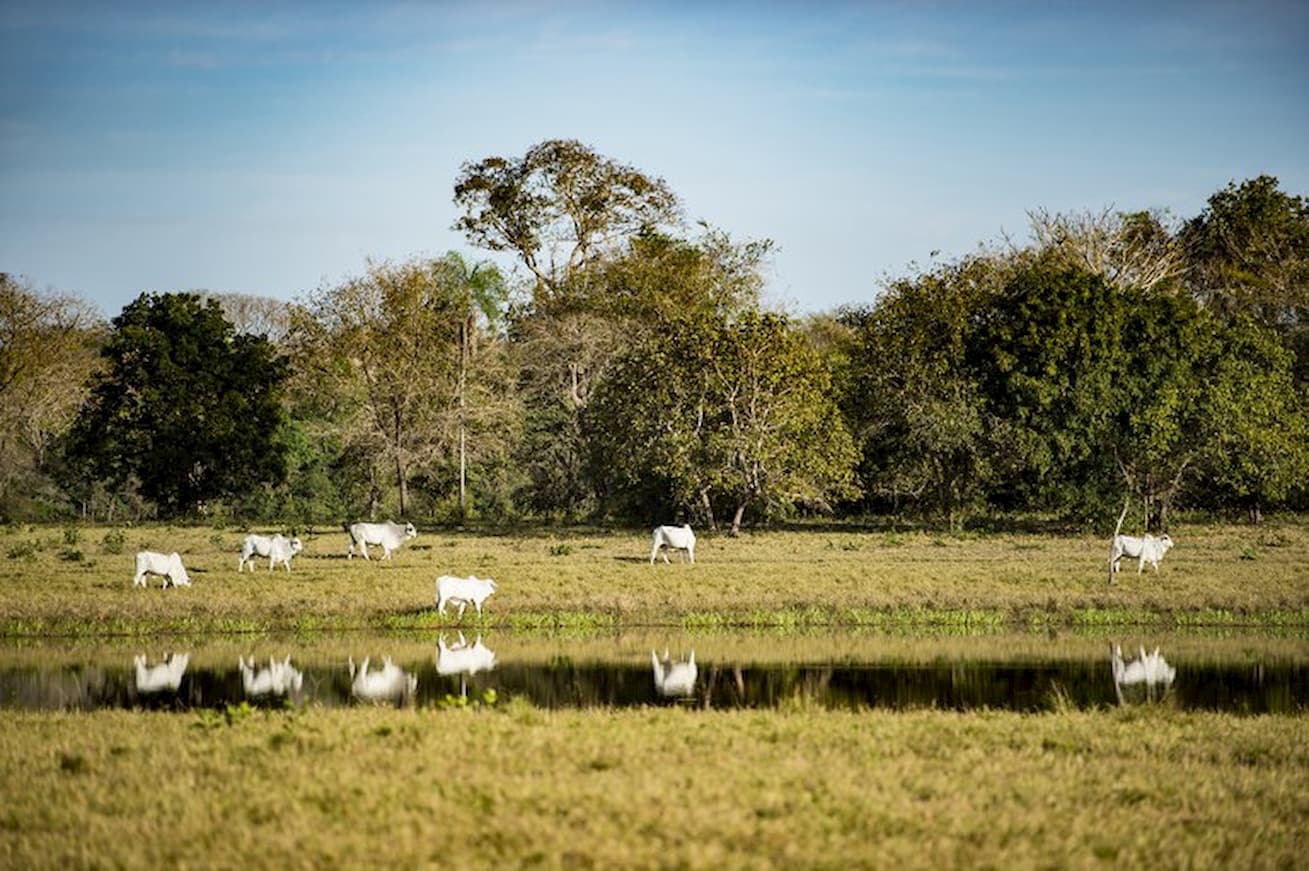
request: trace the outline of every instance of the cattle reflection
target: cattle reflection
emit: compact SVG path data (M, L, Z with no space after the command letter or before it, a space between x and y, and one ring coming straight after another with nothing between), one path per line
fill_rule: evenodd
M1175 668L1169 665L1156 647L1152 653L1147 653L1142 645L1138 650L1138 656L1135 660L1124 661L1120 644L1113 644L1111 648L1111 668L1117 697L1120 704L1158 701L1163 699L1172 685L1176 672Z
M496 663L496 654L483 644L482 638L479 634L474 643L470 646L461 632L458 642L448 647L443 634L439 637L435 658L435 664L438 675L446 676L458 674L474 675L479 672L493 670Z
M153 666L148 666L146 655L138 655L134 657L135 687L139 693L148 694L177 691L189 663L189 653L167 655L163 661Z
M480 634L470 646L461 631L457 644L447 646L444 635L439 636L435 658L435 665L438 674L442 676L459 675L461 696L467 697L467 678L478 673L493 670L496 664L496 654L483 644Z
M303 675L301 671L292 666L289 654L282 662L270 657L267 668L257 669L253 657L248 663L243 657L239 657L239 668L241 672L243 689L247 697L253 699L291 696L292 700L300 698L303 686Z
M664 697L690 697L693 693L698 673L693 650L686 661L673 663L666 648L662 663L653 649L651 653L654 681L657 692Z
M384 658L382 667L370 672L369 667L370 659L366 657L357 669L352 656L348 663L351 680L351 693L357 699L368 702L404 705L413 701L417 691L418 676L409 674L394 664L389 656Z

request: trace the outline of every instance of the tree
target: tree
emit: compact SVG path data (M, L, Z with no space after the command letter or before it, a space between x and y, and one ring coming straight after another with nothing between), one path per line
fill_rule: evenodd
M601 155L577 141L555 139L535 145L520 159L492 157L463 165L454 187L454 201L465 213L454 225L477 247L512 252L534 277L538 303L565 294L576 274L618 244L642 230L677 222L679 203L665 182Z
M840 317L855 333L842 400L843 413L861 451L860 475L868 491L889 501L894 510L906 499L933 507L954 530L989 492L1004 424L991 414L965 356L973 328L996 284L1003 280L1004 261L990 256L974 256L909 279L892 282L872 310L848 310Z
M494 265L484 262L470 265L459 253L451 251L435 263L439 281L453 294L460 319L456 335L458 359L454 402L458 471L458 510L461 518L467 517L469 510L467 487L470 431L474 434L474 447L491 446L489 455L505 456L505 448L511 441L503 437L513 429L517 417L506 395L508 380L503 344L496 340L503 325L508 299L508 287L502 274Z
M1082 270L1098 276L1113 288L1143 291L1168 291L1174 289L1186 268L1181 248L1170 229L1167 213L1155 211L1051 213L1043 208L1028 212L1036 253L1068 268Z
M731 320L722 317L677 323L673 336L652 336L620 357L611 376L600 385L590 419L595 423L600 465L611 470L618 489L630 490L656 481L665 492L665 508L702 511L711 524L719 517L715 505L727 505L732 535L739 532L746 510L756 509L766 516L798 505L830 510L832 503L858 493L853 474L855 450L835 403L830 378L817 353L783 316L748 311Z
M398 264L370 263L367 274L315 293L296 315L290 339L300 391L316 398L317 417L348 454L360 461L371 483L369 514L375 516L382 499L382 476L394 481L401 516L411 511L410 484L416 477L438 475L444 465L467 469L470 432L487 442L492 436L503 441L511 432L501 400L507 396L509 375L503 362L495 362L503 349L487 330L500 319L505 289L491 266L480 263L471 267L455 253L441 259Z
M1231 183L1210 197L1202 213L1185 224L1178 238L1186 257L1188 286L1197 300L1226 321L1245 315L1276 332L1295 356L1294 373L1298 384L1309 382L1309 200L1281 192L1277 178L1264 175L1237 184Z
M1270 331L1242 318L1221 333L1221 351L1205 381L1203 419L1209 423L1208 449L1201 459L1203 479L1209 494L1246 511L1251 522L1260 523L1265 508L1283 502L1292 491L1309 480L1309 408L1303 392L1296 389L1292 374L1292 358Z
M275 437L282 423L281 390L287 374L285 362L264 338L236 334L215 301L203 305L195 294L142 294L112 321L112 331L102 351L106 369L93 380L90 396L79 412L70 436L69 456L86 464L94 474L122 485L133 481L138 492L170 516L185 514L205 500L236 495L266 482L280 483L285 474L284 449Z
M0 272L0 504L6 502L21 480L24 492L33 492L50 448L71 424L86 395L83 386L98 364L98 345L102 337L101 321L90 306L74 296L38 293L12 276Z

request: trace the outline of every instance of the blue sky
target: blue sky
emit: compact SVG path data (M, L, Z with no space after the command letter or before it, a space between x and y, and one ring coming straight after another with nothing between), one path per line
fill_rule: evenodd
M1309 194L1309 2L716 3L530 2L286 3L69 3L8 0L0 6L0 270L22 275L37 288L80 293L111 317L140 292L203 289L291 298L362 272L367 258L400 260L455 251L488 258L453 231L452 185L462 163L494 155L516 157L547 138L572 138L669 182L691 221L705 220L740 240L770 238L779 246L768 270L768 298L798 313L871 302L883 278L964 253L1005 233L1025 238L1027 209L1165 208L1189 218L1226 182L1272 173L1289 193Z

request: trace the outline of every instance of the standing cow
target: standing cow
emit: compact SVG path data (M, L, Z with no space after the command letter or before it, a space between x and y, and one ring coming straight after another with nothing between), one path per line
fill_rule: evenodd
M370 559L367 549L368 545L380 546L383 550L383 559L390 559L393 551L399 548L404 542L417 536L417 532L412 522L402 525L390 522L383 523L356 523L348 525L346 529L351 540L347 558L353 558L357 546L365 560Z
M657 556L662 554L665 564L670 562L666 551L674 549L684 551L692 564L695 562L694 553L696 537L688 523L679 527L666 525L657 526L653 532L653 544L649 563L654 564Z
M242 571L245 564L249 563L253 573L254 569L254 557L268 558L270 572L279 561L290 572L290 559L304 549L301 540L297 537L287 539L280 534L268 537L251 534L245 538L238 566L238 572Z

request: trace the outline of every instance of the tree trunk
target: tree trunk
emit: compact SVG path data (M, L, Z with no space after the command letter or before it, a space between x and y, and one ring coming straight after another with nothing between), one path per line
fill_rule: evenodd
M744 512L746 509L746 504L742 503L737 506L734 514L731 527L730 534L734 537L738 536L740 531L740 527Z
M708 490L703 490L701 494L702 503L707 520L710 532L716 534L718 529L712 506Z
M397 454L396 461L396 469L397 481L399 492L399 512L401 517L407 516L408 510L408 502L407 479L402 459Z

